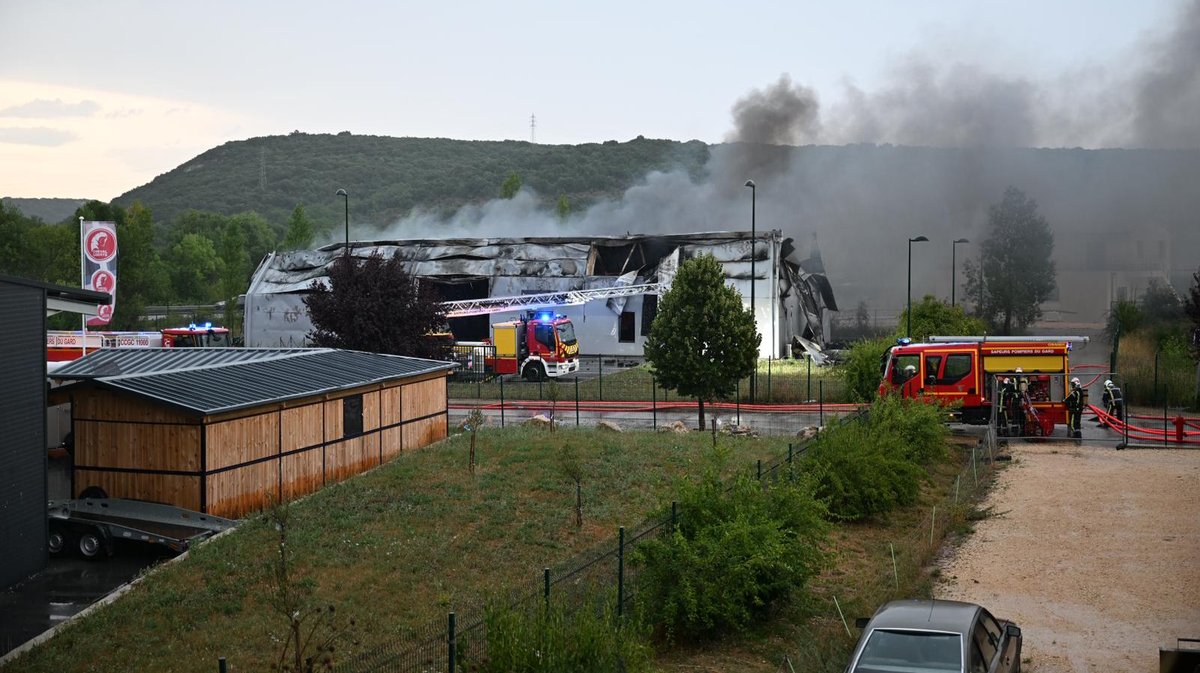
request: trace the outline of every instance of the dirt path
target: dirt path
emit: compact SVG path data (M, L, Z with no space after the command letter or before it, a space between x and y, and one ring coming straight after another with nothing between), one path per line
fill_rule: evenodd
M1003 471L986 504L1000 515L978 522L974 533L955 554L944 561L937 597L978 602L1000 617L1014 619L1024 630L1023 670L1029 673L1158 671L1158 648L1180 637L1200 638L1200 450L1114 450L1112 445L1013 443L1013 463Z

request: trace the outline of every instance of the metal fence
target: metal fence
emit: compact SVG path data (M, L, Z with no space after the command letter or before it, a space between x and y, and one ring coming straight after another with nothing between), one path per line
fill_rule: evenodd
M632 529L620 528L616 537L560 564L531 571L528 585L511 590L502 599L509 608L527 611L540 609L553 598L567 601L573 606L585 606L585 601L598 593L607 595L619 614L632 607L638 569L627 562L630 555L644 542L671 531L680 518L674 503L667 514L650 518ZM413 630L406 636L389 641L338 664L333 670L338 673L430 673L437 671L475 670L487 658L486 599L458 603L446 617L431 621ZM766 462L759 460L753 468L756 479L773 482L787 477L807 447L806 443L789 445L787 454ZM839 423L858 421L863 412L839 418Z

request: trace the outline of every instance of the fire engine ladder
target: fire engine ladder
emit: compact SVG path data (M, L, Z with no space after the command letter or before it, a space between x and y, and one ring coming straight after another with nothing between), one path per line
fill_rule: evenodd
M454 318L497 313L525 308L532 309L549 306L581 305L594 300L607 299L645 294L658 294L663 289L659 283L651 284L625 285L602 288L563 291L504 297L497 297L445 302L441 303L447 318Z

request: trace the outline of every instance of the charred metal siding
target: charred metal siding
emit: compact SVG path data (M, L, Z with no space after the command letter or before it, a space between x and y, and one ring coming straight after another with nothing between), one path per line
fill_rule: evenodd
M46 473L47 455L45 443L46 405L45 350L45 293L43 289L0 280L0 313L4 318L4 326L0 333L0 362L4 363L4 383L0 388L0 424L5 438L0 443L0 587L8 587L43 568L47 555Z

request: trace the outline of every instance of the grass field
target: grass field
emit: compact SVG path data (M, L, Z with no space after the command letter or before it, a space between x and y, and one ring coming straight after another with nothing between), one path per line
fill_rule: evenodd
M547 399L551 387L557 385L559 399L573 401L578 393L579 400L638 401L656 399L663 402L685 399L673 392L654 386L650 370L645 364L633 368L604 370L602 376L580 379L577 383L572 376L558 382L531 383L516 379L503 382L504 399ZM847 402L845 385L836 367L809 367L804 360L759 360L756 400L760 403L791 404L822 399L830 403ZM452 379L449 388L450 398L499 400L501 396L501 383L496 379L485 381L456 381ZM734 396L744 404L750 401L749 377L741 381Z
M334 605L341 619L354 618L355 652L418 633L428 623L443 623L446 613L509 586L536 587L543 567L554 566L598 544L612 542L618 525L634 526L671 498L673 479L701 471L711 458L710 434L602 433L592 430L511 428L480 431L475 476L467 471L467 437L460 435L317 493L293 505L289 540L301 582L310 582L321 602ZM27 672L140 671L214 671L218 657L226 657L235 672L269 670L286 623L268 607L267 562L275 552L276 537L261 518L197 548L189 556L151 574L118 601L81 620L3 670ZM786 654L799 671L838 671L852 642L836 615L834 596L850 618L870 614L883 599L928 593L930 577L927 565L946 533L960 528L970 515L975 482L959 451L951 460L933 468L918 505L868 523L837 527L833 539L834 561L815 585L812 598L789 608L755 632L699 647L680 647L659 652L657 667L667 671L703 670L778 671ZM786 456L787 438L720 438L733 457L725 470L753 470L756 459ZM574 489L558 458L563 445L578 449L583 471L584 526L574 526ZM897 576L893 577L891 549L895 548Z

